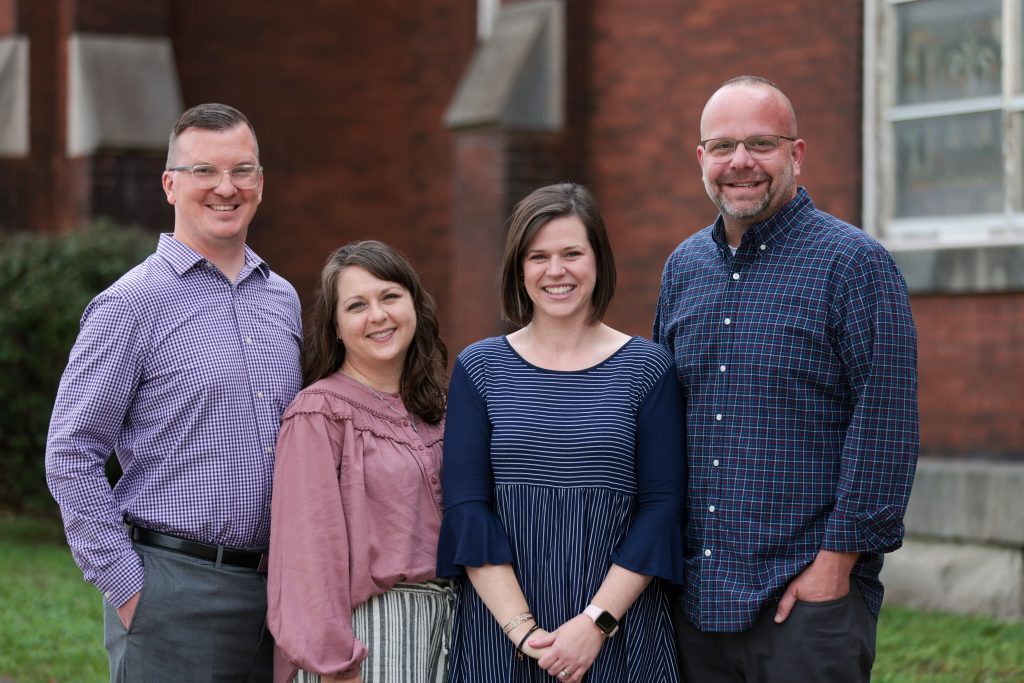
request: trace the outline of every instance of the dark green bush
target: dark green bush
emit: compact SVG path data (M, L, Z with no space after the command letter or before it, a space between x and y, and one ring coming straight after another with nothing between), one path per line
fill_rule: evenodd
M56 510L45 483L44 470L45 441L56 388L78 330L81 314L91 298L156 249L156 234L104 224L60 235L32 233L0 234L0 457L2 461L0 480L0 508L34 511Z

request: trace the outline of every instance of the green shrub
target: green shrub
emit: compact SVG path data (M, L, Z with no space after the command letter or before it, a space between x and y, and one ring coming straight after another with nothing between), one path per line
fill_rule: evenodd
M0 410L0 455L3 459L4 476L0 477L0 508L37 511L56 510L45 483L44 470L45 439L56 390L71 347L77 335L82 312L90 299L154 250L157 235L101 223L93 227L59 235L34 233L0 234Z

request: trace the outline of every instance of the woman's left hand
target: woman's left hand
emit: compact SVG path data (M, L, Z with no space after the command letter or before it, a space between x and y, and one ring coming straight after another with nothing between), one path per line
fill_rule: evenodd
M532 638L528 641L532 647L547 648L538 660L538 665L563 683L579 683L598 655L606 637L588 616L581 614L566 622L554 631L544 636Z

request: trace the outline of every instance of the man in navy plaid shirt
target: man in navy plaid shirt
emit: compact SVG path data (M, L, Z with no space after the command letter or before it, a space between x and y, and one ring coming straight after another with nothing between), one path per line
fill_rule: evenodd
M665 265L653 336L672 352L686 397L689 475L686 536L687 578L674 607L681 673L689 683L813 681L832 683L869 681L875 650L876 621L883 596L879 577L883 553L898 549L919 446L915 333L906 286L890 255L868 234L816 209L807 191L796 183L805 153L791 102L771 81L745 75L727 82L707 102L701 120L701 140L696 150L706 190L721 213L714 223L681 243Z

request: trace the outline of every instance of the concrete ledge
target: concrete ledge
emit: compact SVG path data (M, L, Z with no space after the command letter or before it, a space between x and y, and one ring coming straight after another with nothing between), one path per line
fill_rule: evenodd
M962 294L1024 291L1024 245L1011 244L1007 245L932 249L894 250L892 254L904 276L911 294Z
M926 537L930 539L994 544L1024 549L1024 463L1000 463L985 461L964 461L921 458L919 464L905 521L908 537Z
M1024 619L1024 550L988 546L972 543L959 544L908 539L903 548L886 556L881 578L885 588L885 603L967 614L982 614L1004 619Z

